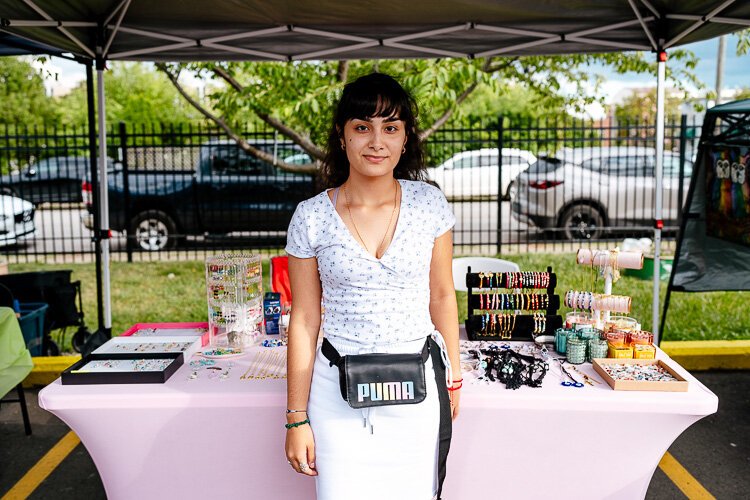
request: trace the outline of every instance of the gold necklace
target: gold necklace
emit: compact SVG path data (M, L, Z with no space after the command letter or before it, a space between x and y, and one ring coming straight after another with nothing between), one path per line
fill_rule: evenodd
M394 197L394 206L386 230L380 243L375 252L375 256L377 259L377 252L382 246L389 232L397 207L398 194L400 185L396 179L393 180L396 186ZM345 196L345 203L349 217L359 239L368 253L370 253L369 249L359 232L351 212L347 189L346 188L346 184L342 185Z

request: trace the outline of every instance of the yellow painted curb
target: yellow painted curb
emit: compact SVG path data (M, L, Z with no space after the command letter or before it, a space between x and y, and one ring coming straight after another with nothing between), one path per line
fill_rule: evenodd
M660 347L673 359L686 369L699 371L716 369L735 370L741 370L750 369L750 340L736 340L732 341L667 341L661 342Z
M23 382L23 388L29 388L39 386L45 386L52 382L60 376L60 373L73 364L81 359L80 355L62 356L38 357L33 357L34 366L32 370Z

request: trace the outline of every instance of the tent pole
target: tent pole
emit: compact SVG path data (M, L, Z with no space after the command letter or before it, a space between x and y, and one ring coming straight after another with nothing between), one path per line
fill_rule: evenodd
M98 188L99 184L98 175L98 169L96 141L97 137L94 98L94 85L92 68L93 62L86 59L86 83L88 122L89 151L90 161L90 169L92 193L92 197L94 224L93 237L95 256L97 303L97 323L99 331L104 328L103 300L101 260L100 243L98 228L100 227L99 216L101 211Z
M111 314L111 290L110 283L109 252L110 248L109 221L107 163L106 138L105 99L103 73L105 65L103 60L98 59L96 63L97 79L97 108L98 116L99 178L100 224L99 229L102 266L103 308L104 318L104 329L111 334L112 319Z
M655 148L656 152L655 171L655 197L654 220L654 244L653 277L652 324L652 331L655 343L659 345L660 283L660 269L661 235L663 224L663 209L662 205L664 140L665 118L665 76L667 52L660 48L657 52L657 99Z

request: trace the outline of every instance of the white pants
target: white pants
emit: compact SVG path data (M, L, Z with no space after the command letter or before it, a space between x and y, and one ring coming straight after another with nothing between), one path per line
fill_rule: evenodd
M317 500L432 500L437 492L438 435L440 420L440 409L432 360L428 359L425 365L427 396L423 402L416 404L384 406L371 409L365 421L365 412L351 408L340 394L338 368L330 365L319 349L315 361L308 407L308 412L315 440ZM424 344L423 340L401 344L387 352L420 352ZM345 350L338 349L343 356Z

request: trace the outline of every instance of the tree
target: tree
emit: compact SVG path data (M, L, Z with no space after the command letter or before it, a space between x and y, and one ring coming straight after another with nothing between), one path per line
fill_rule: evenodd
M315 162L307 165L277 164L282 170L315 173L324 157L324 146L334 104L345 82L376 70L398 76L400 81L416 98L420 106L421 140L425 139L453 118L466 116L472 111L466 107L467 100L477 89L497 95L504 95L514 86L522 86L541 98L548 107L561 109L567 106L580 107L596 100L585 88L592 83L597 86L599 80L588 78L587 65L598 63L610 65L620 72L655 72L654 56L636 52L620 54L589 54L558 56L499 57L475 60L459 59L316 62L222 62L179 64L158 63L157 67L167 75L177 89L203 116L217 124L249 154L274 163L274 158L245 140L232 124L257 118L302 147ZM210 96L214 111L209 110L185 91L179 79L181 73L185 71L223 83ZM676 85L691 84L701 86L692 73L696 60L690 51L675 50L670 55L672 61L681 61L683 66L672 64L670 74ZM572 84L573 92L563 93L562 88Z
M651 124L655 123L656 102L656 88L648 88L650 89L637 90L623 100L621 104L616 105L615 110L615 117L618 124L623 124L631 122L639 122L645 124ZM680 114L679 107L684 100L665 91L665 116L670 117L674 117Z
M0 57L0 100L2 104L0 108L0 123L10 125L21 125L30 126L56 123L57 117L53 100L46 95L43 78L39 71L24 59L12 57Z
M183 100L163 74L152 69L150 64L130 62L112 62L109 70L104 73L106 93L106 123L113 124L123 121L130 123L149 123L178 124L199 118L198 112ZM59 111L63 125L83 126L87 123L86 84L84 80L67 95L59 99Z

